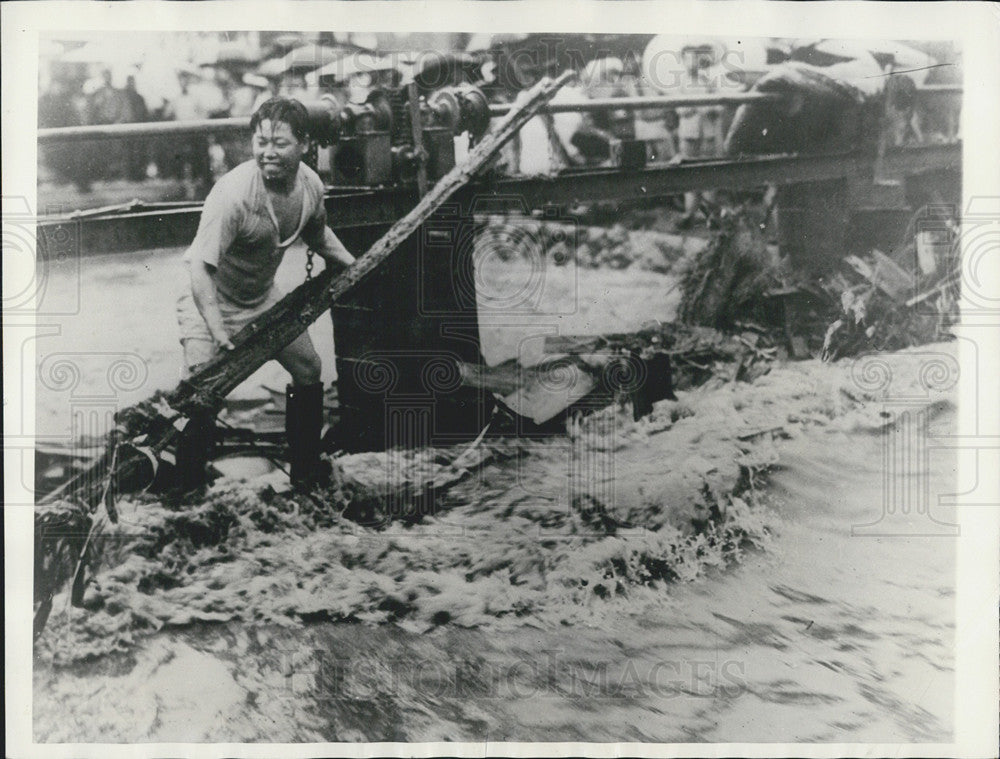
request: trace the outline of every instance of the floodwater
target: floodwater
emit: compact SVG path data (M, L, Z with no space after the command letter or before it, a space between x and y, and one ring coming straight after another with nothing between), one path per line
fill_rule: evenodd
M764 547L743 551L739 562L707 568L690 582L638 584L610 597L588 596L571 615L531 614L463 627L448 622L419 626L268 617L173 625L134 640L125 650L63 666L35 655L32 728L38 742L464 741L849 742L948 742L954 726L955 541L947 531L948 511L939 507L934 521L919 511L882 516L900 492L937 494L955 492L954 460L946 457L908 458L887 477L883 458L893 425L834 423L837 413L792 415L787 386L765 386L754 397L763 421L786 425L791 439L777 439L762 505L772 538ZM81 343L99 352L132 351L149 364L147 378L119 401L137 400L175 380L171 287L184 285L175 257L153 254L129 260L135 268L123 274L120 262L94 262L80 275L82 301L113 286L116 294L38 344L39 358ZM698 413L668 431L622 444L619 459L644 456L643 467L662 455L662 473L697 467L693 459L677 462L665 440ZM61 434L73 390L45 388L39 397L39 428ZM950 434L954 426L954 399L937 397L921 433ZM497 494L464 487L456 514L474 513ZM68 276L49 280L69 298L75 286ZM627 293L626 272L613 272L613 288ZM695 448L717 420L687 439ZM487 551L488 543L472 540L468 552ZM45 635L61 634L56 615ZM773 389L777 407L760 404ZM808 370L822 378L827 369L817 365ZM121 334L108 334L125 315ZM618 472L626 499L625 467ZM556 551L541 540L537 552ZM492 470L503 481L503 463ZM162 332L148 327L167 320ZM648 271L635 276L650 285Z
M570 626L532 622L490 630L442 626L420 634L397 627L328 622L288 626L244 624L197 625L152 635L127 654L58 670L36 661L34 712L35 735L38 741L567 741L718 742L722 741L947 742L953 727L955 540L940 535L852 536L852 527L879 520L883 498L880 436L815 430L780 445L781 462L770 480L776 537L770 549L747 554L742 563L694 582L637 591L625 599L606 602ZM932 461L927 483L932 493L948 492L955 476L949 460ZM946 428L954 416L947 410L933 423ZM924 474L911 470L898 476L915 482ZM907 522L921 531L921 515Z

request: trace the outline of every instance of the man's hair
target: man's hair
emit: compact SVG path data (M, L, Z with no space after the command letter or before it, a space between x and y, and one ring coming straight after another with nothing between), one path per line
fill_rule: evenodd
M252 117L250 123L251 131L255 132L262 121L281 122L287 123L297 140L304 141L309 137L309 123L308 111L302 103L295 99L283 97L274 97L261 104Z

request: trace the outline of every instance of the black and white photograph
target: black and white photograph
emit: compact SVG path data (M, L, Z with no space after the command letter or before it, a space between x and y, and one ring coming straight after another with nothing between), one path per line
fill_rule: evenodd
M3 277L7 694L9 756L623 755L994 756L997 749L998 426L996 370L1000 249L997 17L986 4L579 3L494 3L66 4L4 3L4 102Z

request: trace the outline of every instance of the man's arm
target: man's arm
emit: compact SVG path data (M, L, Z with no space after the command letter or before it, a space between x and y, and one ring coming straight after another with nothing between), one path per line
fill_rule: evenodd
M183 257L189 268L192 295L196 306L205 321L214 340L227 350L234 349L219 307L218 295L214 277L221 257L232 246L238 231L240 214L238 202L240 191L239 185L234 189L228 174L214 186L206 198L196 236Z
M324 186L319 176L309 168L304 166L307 182L306 186L307 192L306 197L312 205L310 216L301 233L301 238L311 250L323 257L328 266L336 265L339 270L354 264L355 258L346 248L337 237L327 223L327 216L324 201Z
M315 250L329 263L336 263L344 268L348 267L354 263L356 259L345 247L330 228L324 225L323 238L323 243L322 247Z
M200 260L196 259L188 262L192 293L195 304L205 321L213 338L226 350L233 350L234 346L226 329L218 303L216 289L212 274L213 270L211 266Z
M328 265L335 264L340 268L345 268L354 263L355 258L345 247L330 228L325 224L325 219L321 220L317 218L303 230L302 239L313 251L323 257Z

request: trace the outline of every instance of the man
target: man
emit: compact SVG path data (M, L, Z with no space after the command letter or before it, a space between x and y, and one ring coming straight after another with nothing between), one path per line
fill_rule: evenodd
M145 179L150 162L149 157L149 142L145 140L131 140L127 146L127 177L133 181L141 181ZM129 74L126 79L125 87L122 93L127 107L127 120L131 123L140 123L149 121L149 111L144 98L138 91L135 75Z
M279 301L283 295L275 286L274 275L287 249L300 238L330 266L347 267L355 260L326 224L323 184L318 175L301 161L309 147L307 109L298 101L276 97L264 103L251 118L253 158L224 175L207 196L195 239L183 258L190 269L191 293L183 295L177 304L185 364L189 373L213 357L220 350L233 350L232 336ZM287 389L286 424L292 482L297 486L308 486L317 480L323 411L323 394L320 359L306 331L275 357L293 378ZM196 444L188 449L194 458L178 468L194 470L187 485L197 485L205 466L198 470L197 459L206 457L211 429L208 420L195 420L189 439Z
M80 192L89 192L92 178L88 166L89 161L78 146L71 143L58 143L46 145L39 145L39 162L55 173L55 179L65 179L74 183ZM52 80L49 89L39 98L38 109L38 127L44 128L80 126L82 122L81 115L75 103L70 83L65 80L57 78Z
M87 106L87 123L96 125L128 123L128 106L124 93L113 85L113 72L108 68L101 71L100 83L88 97ZM126 141L121 138L111 138L97 150L92 148L89 152L88 168L92 176L102 179L117 179L124 175L126 166L123 158L126 153Z
M186 135L179 141L166 141L173 148L168 151L170 167L168 175L182 180L185 197L192 200L197 194L197 186L207 182L211 174L207 138L198 134ZM164 109L165 117L169 120L186 121L207 119L210 115L198 84L200 73L189 65L177 71L179 92Z
M197 85L199 74L194 68L186 67L179 70L177 74L179 92L168 105L165 110L166 119L181 121L208 119L208 112L204 105L203 100L199 95Z
M113 85L113 75L111 69L104 69L101 73L100 85L90 94L88 101L87 118L89 124L113 124L126 123L128 119L128 106L124 94Z
M253 73L245 73L242 78L242 85L235 90L232 95L232 104L230 115L234 117L239 116L249 116L264 102L274 96L269 91L271 87L269 80L261 75Z

